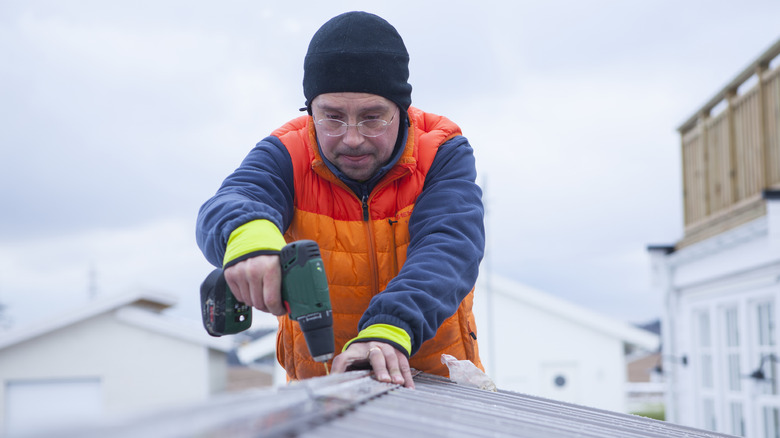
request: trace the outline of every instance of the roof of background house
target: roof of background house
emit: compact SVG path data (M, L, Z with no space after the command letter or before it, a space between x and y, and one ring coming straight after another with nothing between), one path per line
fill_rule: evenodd
M276 361L276 327L261 327L256 329L252 329L236 334L236 347L228 354L228 364L231 366L241 366L256 363L268 363L272 366Z
M645 330L660 336L662 328L660 319L657 319L640 324L635 324L639 328Z
M459 437L511 436L532 438L595 437L604 438L659 437L727 437L719 434L641 417L596 409L505 391L492 392L453 383L447 379L426 374L418 374L415 378L416 390L374 381L365 370L312 379L272 390L254 390L220 397L205 403L139 417L111 420L93 428L59 433L63 437L181 437L198 436L221 437L363 437L436 436Z
M563 318L610 337L621 340L626 344L650 351L656 351L660 344L659 336L646 330L638 328L630 324L605 316L524 284L493 274L490 278L489 289L497 293L521 303L525 306L532 307ZM486 284L482 283L480 293L487 293Z
M228 352L232 347L232 340L224 338L212 338L201 328L161 313L177 303L177 297L159 292L139 291L98 299L78 309L66 311L56 317L40 322L19 327L6 332L0 332L0 350L19 344L100 315L113 312L116 318L120 321L175 338L207 346L220 351Z

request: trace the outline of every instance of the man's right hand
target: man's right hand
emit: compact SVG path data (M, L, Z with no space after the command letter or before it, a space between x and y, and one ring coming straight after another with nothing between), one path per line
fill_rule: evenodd
M278 316L287 313L281 297L281 267L278 255L260 255L242 261L224 270L224 274L228 285L236 298L240 301L261 311L271 313Z

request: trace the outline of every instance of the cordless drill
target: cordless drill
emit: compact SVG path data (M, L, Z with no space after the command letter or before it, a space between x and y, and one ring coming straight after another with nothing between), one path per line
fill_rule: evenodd
M335 349L334 344L332 314L327 281L323 263L317 243L310 240L300 240L287 245L280 251L280 260L282 271L282 298L291 320L297 320L304 334L309 351L315 361L325 362L333 357ZM223 269L214 269L201 284L201 308L204 327L211 336L218 337L243 331L251 327L252 309L235 298L226 282Z

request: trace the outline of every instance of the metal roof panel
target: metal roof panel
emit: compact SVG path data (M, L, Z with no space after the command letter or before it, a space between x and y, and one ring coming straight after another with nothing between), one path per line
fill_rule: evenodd
M641 417L597 409L506 391L491 392L458 384L444 378L422 373L415 376L416 390L376 381L365 370L306 380L273 390L251 391L219 397L206 403L170 411L103 423L87 430L79 430L70 435L61 431L58 436L99 437L189 437L193 436L214 437L394 437L424 436L429 437L504 437L544 438L597 437L601 438L664 437L709 438L730 436Z

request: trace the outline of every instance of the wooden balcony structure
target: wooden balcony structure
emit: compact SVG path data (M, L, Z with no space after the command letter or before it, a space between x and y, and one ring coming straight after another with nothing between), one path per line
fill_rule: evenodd
M780 189L780 66L770 66L780 52L780 40L778 40L697 111L677 129L681 136L684 221L684 237L675 245L678 249L766 215L765 191Z

